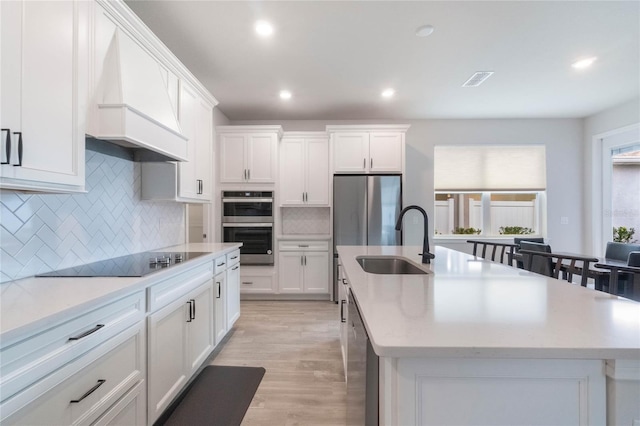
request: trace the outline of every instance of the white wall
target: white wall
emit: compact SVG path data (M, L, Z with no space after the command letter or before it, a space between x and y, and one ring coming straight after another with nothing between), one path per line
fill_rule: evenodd
M219 173L218 148L216 126L230 124L230 121L225 114L221 112L218 108L213 108L213 150L213 181L215 182L214 191L212 198L212 203L207 206L205 212L208 207L208 214L210 218L210 224L211 228L208 230L209 234L209 242L221 242L221 202L219 184Z
M602 216L603 212L601 179L602 175L601 141L594 141L595 136L628 126L640 123L640 97L630 101L608 109L584 119L584 162L586 166L583 173L584 189L584 214L583 231L585 243L583 247L584 252L597 255L604 251L599 236L602 232Z
M281 124L285 131L302 130L324 130L327 124L364 124L373 123L382 124L405 123L411 125L406 137L406 186L404 190L404 205L417 204L423 206L432 219L434 214L433 183L433 147L438 144L545 144L547 148L548 223L547 235L554 250L579 252L582 248L583 212L583 123L582 119L507 119L503 120L411 120L389 121L378 120L286 121L232 121L231 124ZM422 224L406 222L406 243L420 245L422 240ZM561 225L559 219L564 216L569 219L568 225Z

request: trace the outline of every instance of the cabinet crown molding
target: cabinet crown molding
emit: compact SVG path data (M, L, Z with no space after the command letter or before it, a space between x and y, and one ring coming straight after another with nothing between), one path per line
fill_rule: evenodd
M237 133L260 132L268 132L277 133L279 139L283 134L283 127L280 125L223 125L221 126L216 126L216 131L218 134L223 133Z
M396 124L384 125L372 124L368 125L367 124L363 125L326 125L326 131L330 133L341 132L349 132L384 131L396 131L405 132L409 129L411 125L407 124Z
M325 131L284 131L282 138L299 138L320 137L328 137L328 133Z

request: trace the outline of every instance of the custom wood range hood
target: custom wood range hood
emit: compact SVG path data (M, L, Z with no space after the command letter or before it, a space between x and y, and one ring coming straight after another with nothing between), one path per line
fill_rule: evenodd
M92 103L93 113L89 124L88 135L96 139L113 143L132 150L134 161L187 161L187 137L182 134L159 64L138 44L121 29L116 29L107 52Z

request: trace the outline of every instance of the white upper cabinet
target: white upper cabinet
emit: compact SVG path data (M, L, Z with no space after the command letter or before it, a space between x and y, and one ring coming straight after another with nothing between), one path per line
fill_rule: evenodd
M143 162L141 167L142 173L142 200L167 200L194 203L207 203L211 201L213 189L212 174L212 133L213 107L199 95L191 85L182 80L179 84L179 98L178 103L179 121L182 132L187 138L187 162Z
M219 154L220 183L273 183L276 177L277 144L282 134L282 126L220 126L216 128L219 139Z
M89 11L90 3L81 1L34 2L30 1L1 1L0 5L1 71L0 87L2 88L0 121L2 130L0 148L2 164L0 168L0 188L52 192L76 192L84 190L85 167L85 137L87 98L89 23Z
M280 144L280 205L285 206L329 206L329 147L327 134L323 132L286 132Z
M327 126L327 130L331 135L333 149L334 173L404 173L405 157L405 134L409 127L408 125L359 125L347 126L337 125L335 126Z

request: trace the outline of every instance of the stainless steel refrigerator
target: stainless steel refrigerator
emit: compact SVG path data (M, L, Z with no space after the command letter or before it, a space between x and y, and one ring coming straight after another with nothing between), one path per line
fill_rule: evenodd
M334 252L334 281L333 297L337 302L337 294L338 276L337 265L338 258L336 246L345 245L402 245L401 232L395 231L395 224L402 207L401 175L335 175L333 183L333 230Z

